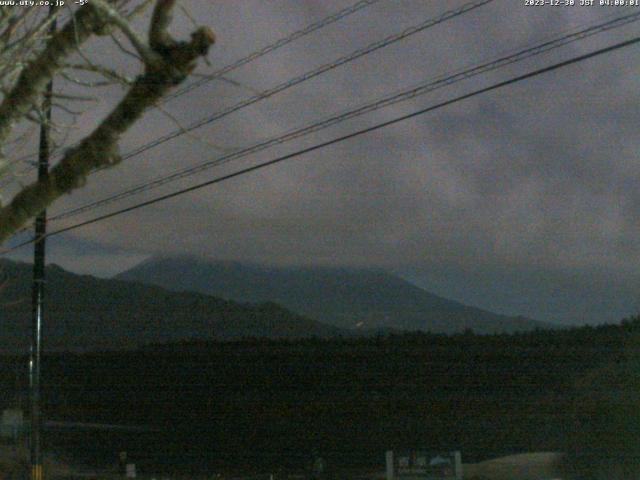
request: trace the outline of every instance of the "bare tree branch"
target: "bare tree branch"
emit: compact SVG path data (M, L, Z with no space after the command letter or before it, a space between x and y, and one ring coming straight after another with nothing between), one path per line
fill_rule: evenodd
M142 61L142 58L134 52L126 48L120 41L114 33L113 34L112 32L111 37L117 47L124 53L130 56L139 61Z
M126 76L108 67L91 63L85 63L83 64L69 64L64 66L65 69L69 69L83 71L93 73L101 76L107 80L107 82L88 82L69 76L66 72L61 72L61 75L66 75L70 81L83 85L92 87L116 84L124 84L129 85L133 83L133 79Z
M110 22L121 30L123 34L127 37L145 63L149 64L154 63L159 61L158 54L152 50L131 26L128 20L120 15L116 10L103 0L92 0L92 5L108 18Z
M11 92L5 97L0 105L0 146L4 143L9 135L15 123L26 115L33 104L35 104L53 75L58 69L64 58L70 54L78 44L83 42L93 33L105 27L106 23L104 18L96 13L94 8L88 6L80 9L75 16L75 20L70 22L57 34L50 39L45 49L37 58L24 68Z
M117 164L121 159L117 150L117 144L122 134L138 121L146 109L154 105L173 87L184 81L195 68L197 59L206 55L215 38L211 30L204 27L193 32L189 41L180 42L173 40L166 30L169 24L175 0L158 0L152 16L152 24L149 31L149 44L154 54L143 56L145 71L137 77L124 97L113 110L90 135L68 151L50 173L46 180L36 182L23 188L6 207L0 209L0 244L32 218L61 196L70 192L84 184L89 173L96 169ZM0 145L7 138L13 124L27 114L33 101L40 95L49 79L62 64L63 60L76 46L76 39L84 42L92 32L103 31L114 18L95 7L89 8L84 7L78 10L75 20L50 39L44 51L24 69L15 87L0 107Z
M171 21L171 14L176 0L158 0L155 8L153 12L149 34L149 41L151 48L160 52L169 47L173 44L173 40L167 31Z

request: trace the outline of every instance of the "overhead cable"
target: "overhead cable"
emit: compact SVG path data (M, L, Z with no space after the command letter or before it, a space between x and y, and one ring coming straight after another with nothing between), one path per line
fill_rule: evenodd
M355 108L251 145L210 160L177 171L137 185L95 201L62 212L51 217L50 221L68 218L123 199L202 172L261 151L275 145L282 144L391 105L396 104L453 84L547 52L596 34L640 20L640 11L632 14L577 31L518 51L488 62L431 79L409 88Z
M459 102L477 96L556 70L639 43L640 37L635 37L628 40L556 63L509 79L456 97L402 116L314 145L216 178L203 182L112 212L50 232L45 237L57 235L106 220L147 206L173 198L265 168L321 149L408 120ZM7 253L34 242L39 239L33 238L6 250L1 253Z
M217 70L203 78L178 90L167 96L162 101L162 103L180 96L215 80L219 79L223 80L223 76L247 64L281 48L303 37L330 25L382 0L360 0L355 3L345 8L288 35L268 45ZM35 158L38 154L29 154L10 161L10 165ZM1 188L9 184L11 182L1 182L0 187Z

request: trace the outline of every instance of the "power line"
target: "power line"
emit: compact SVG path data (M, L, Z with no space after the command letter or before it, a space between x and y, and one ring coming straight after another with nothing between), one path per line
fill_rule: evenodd
M282 38L275 42L214 72L205 78L186 86L167 96L163 101L164 102L180 96L218 78L251 62L286 45L296 40L338 21L360 10L380 1L381 0L362 0L348 7L304 28L293 33L286 37Z
M381 40L377 41L329 63L323 65L269 89L261 92L229 107L197 121L183 128L175 130L122 155L122 160L127 160L170 140L209 124L265 99L269 98L288 89L350 62L418 33L469 12L496 0L477 0L466 4L456 9L447 11L437 17L429 19L396 34L390 35ZM94 171L99 171L105 168L99 168Z
M478 0L465 4L456 9L447 11L436 17L428 19L420 23L395 34L390 35L380 40L354 51L331 62L323 65L269 89L252 96L225 109L195 122L183 128L180 128L143 145L122 155L121 160L127 160L166 142L211 123L302 83L355 60L406 38L483 6L496 0ZM109 167L102 167L95 169L92 174L101 171Z
M321 130L345 121L450 85L493 70L524 60L596 34L640 20L640 12L621 17L556 38L476 66L444 75L359 107L294 130L225 155L178 171L141 184L101 199L60 213L50 218L51 221L67 218L166 184L261 151L274 145L283 143Z
M217 79L223 79L223 76L261 57L277 50L285 46L294 41L332 24L376 3L382 0L360 0L355 3L316 22L311 24L280 39L273 43L266 46L219 69L199 80L178 90L170 95L166 96L162 101L163 103L187 93ZM8 163L11 165L37 157L37 154L31 154L20 157ZM4 182L0 184L0 188L9 184Z
M53 236L92 224L175 197L255 171L259 170L326 147L411 119L467 99L505 87L543 74L639 43L640 37L636 37L629 40L563 61L509 79L439 103L399 117L317 144L235 172L157 197L153 199L56 230L44 236L46 237ZM38 239L31 239L4 251L5 254L36 241Z

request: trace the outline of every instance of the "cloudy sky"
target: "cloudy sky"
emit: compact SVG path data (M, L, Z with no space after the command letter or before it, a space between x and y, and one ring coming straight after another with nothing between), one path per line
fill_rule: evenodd
M473 98L272 167L51 238L48 260L76 272L110 276L153 254L188 254L280 265L313 264L382 267L440 295L498 312L563 323L617 321L640 310L639 193L636 183L640 169L640 47L633 46ZM59 201L49 212L55 215L156 178L367 103L416 84L466 68L636 10L632 7L528 7L523 0L498 0L349 63L132 158L116 168L95 174L83 189ZM465 0L382 0L348 17L227 74L226 81L214 80L148 113L121 141L122 153L210 115L369 44L465 4ZM403 115L481 87L639 35L640 25L633 23L538 56L455 84L147 192L50 224L53 230ZM218 41L198 73L208 74L349 5L356 0L242 0L226 1L184 0L183 5L193 19L214 29ZM80 116L68 133L68 143L88 132L122 94L118 87L94 91L99 100ZM102 40L86 45L86 54L132 74L136 63ZM175 35L185 35L193 26L189 18L178 12L174 24ZM25 260L31 254L28 248L12 255ZM18 183L3 192L10 197ZM71 120L59 110L60 122ZM20 154L34 149L26 144Z

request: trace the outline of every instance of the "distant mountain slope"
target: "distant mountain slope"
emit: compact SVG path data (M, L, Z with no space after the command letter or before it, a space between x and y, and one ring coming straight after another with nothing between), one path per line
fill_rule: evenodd
M195 291L237 301L248 302L274 301L295 312L326 323L343 328L418 330L449 333L458 332L470 328L479 333L509 332L531 330L537 328L554 328L553 325L521 317L508 317L439 297L395 276L379 271L314 267L296 268L278 268L207 260L191 257L159 257L148 260L116 277L120 279L156 285L175 291Z
M254 305L241 304L198 293L169 291L159 287L114 280L99 279L70 273L54 265L46 269L46 316L44 326L44 348L55 349L75 348L80 349L133 347L145 343L175 341L192 338L205 339L235 339L243 337L294 338L314 336L327 337L344 333L340 329L314 321L293 313L273 303ZM0 293L0 350L27 349L30 332L31 265L0 260L0 278L7 281Z

